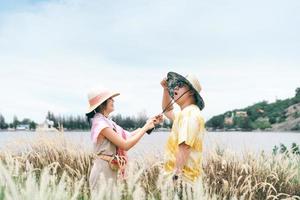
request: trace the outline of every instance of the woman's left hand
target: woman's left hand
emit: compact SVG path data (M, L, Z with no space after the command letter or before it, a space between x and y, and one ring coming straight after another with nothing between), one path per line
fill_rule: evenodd
M163 116L164 115L160 114L158 115L154 117L153 116L154 122L155 125L159 124L163 122Z

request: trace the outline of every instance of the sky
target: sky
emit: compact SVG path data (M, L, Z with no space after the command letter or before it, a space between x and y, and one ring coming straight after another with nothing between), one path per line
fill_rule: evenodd
M242 108L264 100L269 102L294 96L296 87L300 87L300 27L300 0L254 0L250 1L230 0L158 0L117 0L111 1L95 0L0 0L0 112L9 123L15 114L19 119L29 118L39 123L43 122L48 110L61 115L84 115L88 106L87 93L94 87L107 87L118 91L122 94L115 98L115 110L113 114L119 114L130 116L145 113L150 116L161 112L162 89L160 82L170 70L184 75L193 74L197 76L202 86L201 94L207 107L201 112L206 120L215 115L223 113L229 110Z

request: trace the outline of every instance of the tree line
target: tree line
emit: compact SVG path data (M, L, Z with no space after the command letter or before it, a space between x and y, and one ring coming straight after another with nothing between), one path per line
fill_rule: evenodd
M51 122L51 126L59 129L62 125L64 129L69 130L90 130L90 123L84 115L76 115L78 116L70 115L55 115L52 111L48 111L45 118L45 123ZM148 118L145 114L140 114L136 116L123 116L118 114L112 116L111 119L126 130L130 130L138 128L143 126ZM13 118L13 122L9 123L6 122L4 117L0 112L0 129L5 130L9 128L16 129L18 125L29 125L30 130L34 130L37 128L38 124L32 120L28 118L22 119L24 120L19 120L16 115ZM170 128L172 124L167 120L165 120L162 125L157 126L157 128Z
M79 116L60 116L62 115L55 116L52 112L48 111L46 119L53 121L54 125L55 128L59 128L60 125L63 125L64 128L68 130L89 130L91 126L91 122L89 122L85 116L77 115ZM111 119L118 124L118 125L127 130L131 130L139 128L143 126L146 122L148 118L145 114L140 114L136 116L123 116L120 114L116 114L118 115L112 115ZM170 128L172 124L167 120L165 120L162 125L159 125L155 128Z
M18 125L29 125L29 128L32 129L36 129L36 126L38 124L28 118L24 118L23 120L19 120L16 115L13 117L13 121L11 123L7 123L5 120L4 116L0 113L0 129L6 129L10 128L12 129L16 129Z

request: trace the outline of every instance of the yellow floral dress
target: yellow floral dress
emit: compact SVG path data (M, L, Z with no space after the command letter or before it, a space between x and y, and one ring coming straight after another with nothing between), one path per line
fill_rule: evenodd
M195 105L189 105L180 112L175 115L175 117L170 135L167 141L165 152L165 160L164 167L167 174L172 174L175 170L176 154L178 150L179 144L184 143L190 146L191 150L189 157L186 164L184 165L183 170L182 178L187 181L192 183L196 181L201 176L202 172L202 149L204 130L204 121L200 113L200 109Z

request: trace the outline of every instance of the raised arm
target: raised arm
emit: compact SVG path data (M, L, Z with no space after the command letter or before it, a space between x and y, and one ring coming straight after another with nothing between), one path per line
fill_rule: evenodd
M172 100L170 96L168 91L166 78L165 78L161 81L161 86L163 87L163 91L162 106L163 111L170 102ZM173 110L173 106L171 106L165 111L164 115L169 119L173 121L175 117L174 114Z

